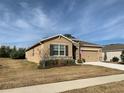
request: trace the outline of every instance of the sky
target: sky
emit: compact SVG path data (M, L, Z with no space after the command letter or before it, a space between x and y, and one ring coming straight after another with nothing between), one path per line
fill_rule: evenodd
M54 35L59 34L71 34L77 38L81 40L82 40L99 44L103 45L107 44L120 43L124 43L124 0L0 0L0 45L11 45L11 46L15 45L18 47L28 47L38 42L43 38Z

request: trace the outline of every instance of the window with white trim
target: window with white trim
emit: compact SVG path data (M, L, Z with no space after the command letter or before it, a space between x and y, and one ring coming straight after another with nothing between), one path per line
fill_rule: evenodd
M51 51L51 56L66 56L66 45L56 44L52 44L51 46L50 53Z

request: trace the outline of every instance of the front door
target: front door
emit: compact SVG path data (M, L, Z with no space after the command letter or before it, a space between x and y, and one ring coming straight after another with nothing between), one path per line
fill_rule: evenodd
M73 44L73 49L72 47L73 51L72 50L73 53L73 59L77 60L76 59L76 48Z

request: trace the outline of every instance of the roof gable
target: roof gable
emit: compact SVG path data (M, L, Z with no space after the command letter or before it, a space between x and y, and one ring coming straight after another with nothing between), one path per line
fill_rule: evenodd
M57 35L43 39L40 41L41 43L46 41L49 40L50 40L57 37L62 37L69 41L73 43L76 43L74 41L68 38L63 35L59 34L60 35Z
M103 46L97 44L84 41L76 39L74 39L72 40L76 42L80 42L80 44L81 48L82 46L86 46L89 47L87 46L92 47L98 47L102 48Z
M43 39L39 42L30 47L25 51L27 51L41 44L42 43L50 40L58 37L62 37L74 44L75 43L77 43L72 40L60 34L58 35L57 35Z
M75 39L71 39L61 34L60 34L58 35L57 35L43 39L39 42L30 47L25 51L27 51L41 44L42 43L50 40L57 37L62 37L74 44L75 46L79 46L79 43L82 48L82 46L93 47L100 47L101 49L102 46L95 44L84 41L79 40Z

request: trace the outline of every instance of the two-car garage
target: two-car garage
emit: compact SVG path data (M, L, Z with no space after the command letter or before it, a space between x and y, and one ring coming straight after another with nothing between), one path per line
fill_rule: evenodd
M81 57L81 58L85 59L86 62L92 62L101 61L102 59L102 57L101 48L87 47L82 47L80 51Z

